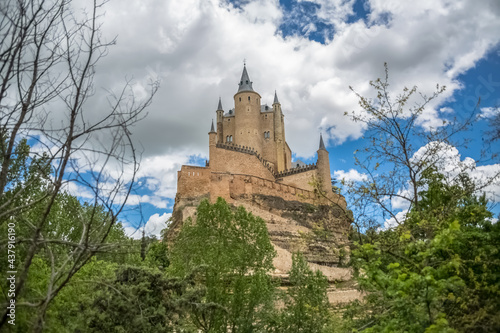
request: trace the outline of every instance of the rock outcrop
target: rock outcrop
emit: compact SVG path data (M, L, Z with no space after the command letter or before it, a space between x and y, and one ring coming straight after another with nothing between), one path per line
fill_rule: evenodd
M248 211L266 221L270 239L276 251L273 275L280 278L284 287L288 282L288 273L292 265L292 253L301 251L312 269L321 271L327 278L330 283L328 295L331 303L344 303L360 297L359 293L353 286L351 269L345 267L349 260L349 252L348 234L350 230L350 220L345 209L339 205L315 205L298 201L287 201L280 197L259 194L232 196L232 206L242 206ZM167 241L172 242L180 229L183 221L190 217L195 219L197 206L206 196L187 198L176 198L171 224L167 236Z

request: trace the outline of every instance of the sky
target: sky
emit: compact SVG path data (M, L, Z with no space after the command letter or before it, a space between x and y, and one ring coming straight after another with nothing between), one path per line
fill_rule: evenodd
M220 96L225 111L235 106L233 100L245 61L253 87L262 97L262 102L271 105L276 90L285 116L286 137L295 157L308 163L315 162L320 132L329 151L333 177L357 180L363 177L354 164L353 152L364 144L364 126L351 121L344 113L359 110L358 101L350 86L363 96L371 96L369 81L384 76L384 61L388 64L392 92L416 85L421 92L431 94L437 84L447 86L446 91L426 109L420 123L422 131L439 124L452 115L459 118L472 111L481 97L476 131L469 134L474 142L469 149L453 150L449 161L478 161L477 153L493 107L500 105L500 3L496 0L423 0L419 1L381 0L314 0L310 1L246 0L225 1L213 0L111 0L103 7L102 38L116 41L96 67L95 89L119 90L127 80L131 80L137 97L145 96L151 81L160 80L160 88L147 111L148 115L132 129L133 137L142 154L138 185L121 218L128 234L139 238L141 231L133 232L142 225L148 235L158 235L171 214L175 198L177 172L183 164L203 165L208 157L208 133ZM496 171L500 166L490 161L477 165L479 173ZM103 101L96 98L90 102L95 113L100 111ZM82 0L74 5L77 12L86 2ZM499 194L500 185L489 189ZM141 215L136 209L141 203Z

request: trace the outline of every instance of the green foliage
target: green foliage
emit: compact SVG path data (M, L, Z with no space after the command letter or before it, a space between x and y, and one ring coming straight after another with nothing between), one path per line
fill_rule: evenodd
M474 188L469 178L463 174L456 183L450 185L445 182L444 177L429 168L422 175L422 188L419 207L410 211L404 223L395 228L374 233L371 241L359 246L353 253L353 262L358 270L359 285L367 292L366 302L355 305L346 312L346 317L353 320L355 328L366 327L366 332L498 332L500 328L500 252L500 224L490 222L491 214L488 210L484 196L478 197L474 195Z
M328 282L325 276L319 271L312 271L301 253L295 253L292 258L292 268L289 276L291 285L287 291L287 296L285 299L285 308L281 313L280 326L275 332L306 332L310 333L321 332L326 332L327 326L331 320L327 295Z
M191 288L191 276L183 279L169 278L157 270L152 270L145 267L134 267L126 266L117 270L115 280L108 283L104 283L97 286L96 296L92 305L86 309L86 324L88 328L85 332L171 332L185 313L186 305L199 301L201 291Z
M206 289L202 302L192 306L190 320L196 327L204 332L246 332L256 330L263 325L262 317L272 306L274 288L271 280L267 273L272 269L272 262L275 252L269 240L267 229L264 221L239 207L233 212L230 207L221 197L212 206L206 199L198 206L196 222L189 220L184 224L171 251L170 273L181 278L199 270L198 283Z
M151 267L155 267L161 270L165 269L170 265L170 261L168 257L168 248L165 242L161 241L155 241L150 244L147 251L145 259L146 263Z

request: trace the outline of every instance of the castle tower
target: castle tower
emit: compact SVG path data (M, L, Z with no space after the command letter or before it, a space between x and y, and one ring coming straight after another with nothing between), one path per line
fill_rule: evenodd
M260 132L260 101L261 97L258 93L254 91L245 65L244 67L239 85L238 92L234 95L235 107L235 132L234 143L238 145L251 147L261 154L262 150L262 136Z
M276 165L278 173L286 170L285 143L284 121L284 117L281 109L281 105L279 102L276 91L275 92L273 105L274 119L274 138L276 150L276 155L277 163Z
M219 97L218 107L216 111L217 119L217 143L223 143L223 113L224 113L221 101L221 98Z
M209 138L209 161L212 162L215 158L215 152L217 140L217 132L215 132L215 130L213 120L212 121L211 128L209 134L208 132Z
M322 136L320 133L320 139L319 148L317 152L318 157L317 162L318 176L321 183L321 188L326 194L328 197L332 193L331 178L329 158L329 154L325 147Z

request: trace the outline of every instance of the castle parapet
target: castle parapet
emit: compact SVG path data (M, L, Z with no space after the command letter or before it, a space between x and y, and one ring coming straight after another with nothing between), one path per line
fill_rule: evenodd
M309 171L311 170L315 170L317 169L317 165L315 164L310 164L304 166L286 170L277 174L276 177L280 178L296 174Z
M217 143L216 146L218 148L235 151L252 155L258 155L256 150L254 148L245 146L237 145L229 143Z

